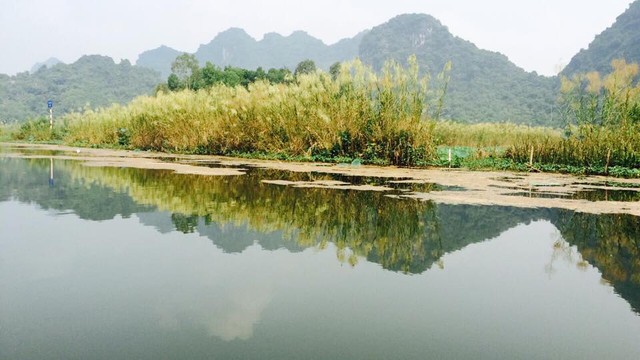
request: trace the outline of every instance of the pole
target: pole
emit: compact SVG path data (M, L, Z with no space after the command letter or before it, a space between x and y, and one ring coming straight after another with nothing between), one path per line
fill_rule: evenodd
M53 113L52 108L49 108L50 122L50 130L54 129L53 128Z
M533 162L534 148L532 144L530 151L529 167L533 167Z

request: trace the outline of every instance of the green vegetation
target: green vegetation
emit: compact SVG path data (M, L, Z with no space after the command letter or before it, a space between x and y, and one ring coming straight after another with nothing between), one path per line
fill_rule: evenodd
M171 66L172 71L167 80L167 84L161 84L156 88L156 92L163 91L197 90L211 87L220 84L232 87L239 86L248 87L248 85L257 81L266 81L272 84L290 83L293 79L290 71L286 68L278 69L270 69L266 72L261 68L257 68L255 71L228 66L222 69L209 62L201 69L197 60L194 55L190 55L186 53L177 57Z
M517 162L526 162L530 157L533 150L534 161L539 164L561 168L577 167L588 173L609 173L613 175L638 176L640 165L640 86L635 80L639 72L637 64L628 64L623 60L613 60L612 65L612 72L603 78L596 72L574 76L570 79L562 78L562 103L569 123L565 138L544 137L535 139L527 139L519 144L513 145L507 152L507 157Z
M559 79L539 76L535 73L529 73L518 67L502 54L479 49L471 43L452 35L447 28L432 16L420 14L399 15L386 23L375 27L362 38L359 55L363 62L370 64L376 69L380 69L386 60L390 58L402 63L411 54L416 54L421 70L433 76L450 61L452 66L442 118L468 123L509 122L532 125L555 126L561 125L557 111L554 107Z
M408 166L438 166L525 171L543 171L585 174L606 174L624 177L640 177L640 87L634 79L638 76L638 65L614 60L612 73L603 77L596 72L563 79L561 107L569 124L564 133L557 129L510 124L465 124L435 121L440 111L446 82L437 89L427 87L428 77L420 77L416 58L411 58L407 69L394 62L388 62L380 76L358 61L335 66L333 75L319 71L288 78L284 83L274 84L261 79L229 86L220 80L196 91L187 89L175 92L159 92L155 97L139 97L127 106L119 106L69 115L50 133L45 119L28 122L13 133L15 139L33 141L58 141L84 146L107 146L177 152L226 155L273 159L342 162L360 161L372 164L392 164ZM196 65L181 79L175 76L181 83L204 84L201 80L191 82L196 73L202 79L209 69L217 69L210 64L201 69Z
M365 161L403 165L422 165L436 156L432 134L433 123L425 120L425 116L437 113L437 109L430 109L425 100L427 93L436 95L435 99L441 99L442 95L427 88L428 78L420 77L416 60L411 58L409 67L405 68L393 62L387 64L382 74L378 75L358 61L343 64L338 77L334 80L324 72L299 75L295 81L287 84L272 84L261 80L244 86L231 87L220 83L197 91L186 90L174 93L160 93L154 97L139 97L126 107L115 105L109 108L68 115L64 120L66 128L61 141L87 146L122 146L143 149L211 154L261 153L284 155L288 157L303 156L313 160L328 160L336 158L361 158Z
M317 68L314 61L312 60L308 59L300 62L296 67L294 74L297 77L304 74L309 74L314 73L317 69ZM335 70L334 68L334 72L335 74Z
M151 70L133 66L125 60L116 65L111 58L100 56L84 56L73 64L67 65L61 63L50 67L43 67L31 74L25 72L12 76L0 75L0 123L24 122L28 119L44 116L48 116L47 100L54 100L54 115L57 117L69 112L109 105L116 103L124 104L140 94L149 94L160 81L159 76Z

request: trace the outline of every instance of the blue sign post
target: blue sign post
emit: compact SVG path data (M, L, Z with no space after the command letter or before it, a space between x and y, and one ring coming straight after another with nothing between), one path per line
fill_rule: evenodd
M47 104L49 110L50 120L50 130L52 130L53 126L53 112L52 110L53 106L53 101L48 99Z

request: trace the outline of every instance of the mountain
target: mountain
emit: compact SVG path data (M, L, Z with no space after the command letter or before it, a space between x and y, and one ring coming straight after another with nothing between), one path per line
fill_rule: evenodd
M618 16L614 24L595 37L589 45L587 49L583 49L571 59L570 63L562 70L561 75L570 76L577 73L582 73L592 71L598 71L602 73L609 73L611 70L611 61L614 59L622 58L629 62L640 62L640 0L635 0L624 13Z
M242 29L236 28L231 28L220 33L210 42L199 47L195 55L202 67L209 61L220 67L231 66L254 70L260 66L264 69L285 67L291 70L295 69L296 65L303 60L310 59L314 61L318 67L328 70L331 64L357 58L360 41L366 32L361 33L351 38L343 39L332 45L326 45L320 40L303 31L297 31L288 36L272 33L265 34L262 40L256 40ZM159 71L165 80L170 74L171 63L183 52L164 46L141 53L137 61L136 65Z
M293 70L301 60L312 59L319 68L327 70L332 64L360 57L363 62L380 70L387 59L394 59L405 64L408 57L415 54L422 69L435 77L449 60L453 65L443 113L444 118L467 122L506 121L539 125L557 125L558 116L554 116L553 105L556 99L557 79L526 72L514 64L505 56L499 53L479 49L472 43L454 36L436 19L431 16L422 14L409 14L395 17L388 22L332 45L327 45L303 31L297 31L288 36L268 32L260 41L253 38L241 28L231 28L218 34L212 41L199 47L195 54L202 67L208 61L220 67L231 66L249 69L261 67L265 69L286 67ZM171 62L181 53L166 46L140 54L137 64L161 71L164 78L169 74Z
M529 73L513 64L507 57L499 53L478 49L473 43L454 36L433 16L421 14L399 15L386 23L375 27L362 38L359 51L361 60L379 70L388 58L405 64L408 57L415 54L422 71L430 74L433 80L449 60L453 63L442 117L467 122L507 121L540 125L553 124L552 105L555 101L555 90L557 79L537 75L535 72Z
M162 78L165 79L171 74L171 64L182 52L163 45L158 48L146 51L140 54L136 62L136 66L152 69L160 73Z
M208 44L200 46L195 55L202 65L209 61L219 66L225 66L229 65L249 69L255 69L260 66L265 69L286 67L293 70L298 63L306 59L312 59L319 68L327 69L334 63L349 60L357 57L360 40L364 34L359 34L352 38L344 39L333 45L326 45L320 40L303 31L296 31L288 36L272 33L265 34L262 40L257 41L240 28L232 28L219 34Z
M30 73L34 73L44 66L47 68L50 68L58 64L63 62L54 57L51 57L43 62L39 62L33 65L30 71Z
M151 93L154 88L161 80L158 73L152 70L131 65L129 61L124 60L117 65L110 57L95 55L82 57L74 63L68 65L60 63L50 68L42 67L33 74L26 72L20 73L14 76L0 75L0 122L21 122L27 119L48 114L47 105L47 99L54 100L54 110L57 115L89 107L93 108L109 105L113 103L127 103L136 96Z

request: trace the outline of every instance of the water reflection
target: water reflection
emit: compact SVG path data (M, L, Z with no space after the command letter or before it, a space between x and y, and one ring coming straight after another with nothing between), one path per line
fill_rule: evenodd
M611 287L593 284L602 277L637 313L640 309L640 223L637 217L622 215L589 215L554 209L522 209L506 207L445 205L387 197L385 193L282 186L262 183L262 179L319 180L324 176L255 169L243 176L217 177L177 175L166 171L86 167L77 162L46 159L0 159L0 202L0 208L17 220L3 223L2 233L21 236L2 240L0 258L0 314L6 326L0 328L0 358L4 349L21 349L18 340L29 339L50 351L25 354L22 358L65 357L65 343L48 339L75 339L80 335L124 346L95 354L95 344L75 344L84 357L123 358L181 357L176 348L189 348L193 356L215 353L221 357L254 358L304 357L311 353L330 358L420 357L413 349L439 357L473 357L481 347L472 339L483 339L501 349L527 349L530 344L578 342L586 349L595 342L577 330L552 332L547 326L561 327L570 321L616 318L627 323L619 329L635 328L624 307L611 298ZM74 212L83 222L71 215L50 217L26 205L14 206L16 202L36 205L55 214ZM34 325L49 315L54 323L33 333ZM538 350L542 358L564 353L552 347ZM64 242L42 237L42 233L69 234ZM589 314L595 305L607 302L607 313ZM609 329L603 326L587 331L606 338ZM135 352L140 343L148 344L145 354ZM452 350L452 341L471 341ZM19 316L4 309L19 307ZM137 343L126 337L134 332ZM428 342L419 336L430 333ZM528 352L510 352L515 357ZM316 254L313 249L330 249ZM251 341L251 350L242 347Z
M307 247L325 248L328 243L335 244L339 261L354 265L362 259L379 264L386 269L408 273L421 273L440 262L442 255L497 236L516 225L542 219L548 220L558 228L563 238L578 249L586 261L595 265L602 271L604 278L625 294L636 310L640 309L640 218L627 215L589 215L554 209L523 209L494 206L439 205L429 202L390 198L385 193L315 188L301 188L264 184L262 180L302 181L336 179L331 175L296 173L265 169L252 169L244 176L213 177L175 174L171 172L125 168L87 167L72 161L56 161L56 186L50 187L40 180L43 174L49 173L49 184L53 183L53 159L1 159L0 199L13 198L23 202L35 202L45 209L71 210L83 219L100 220L112 219L118 215L126 218L137 212L142 223L153 226L160 232L175 230L205 236L226 253L241 252L256 242L266 249L285 248L296 253ZM341 181L365 183L369 180L342 177Z

